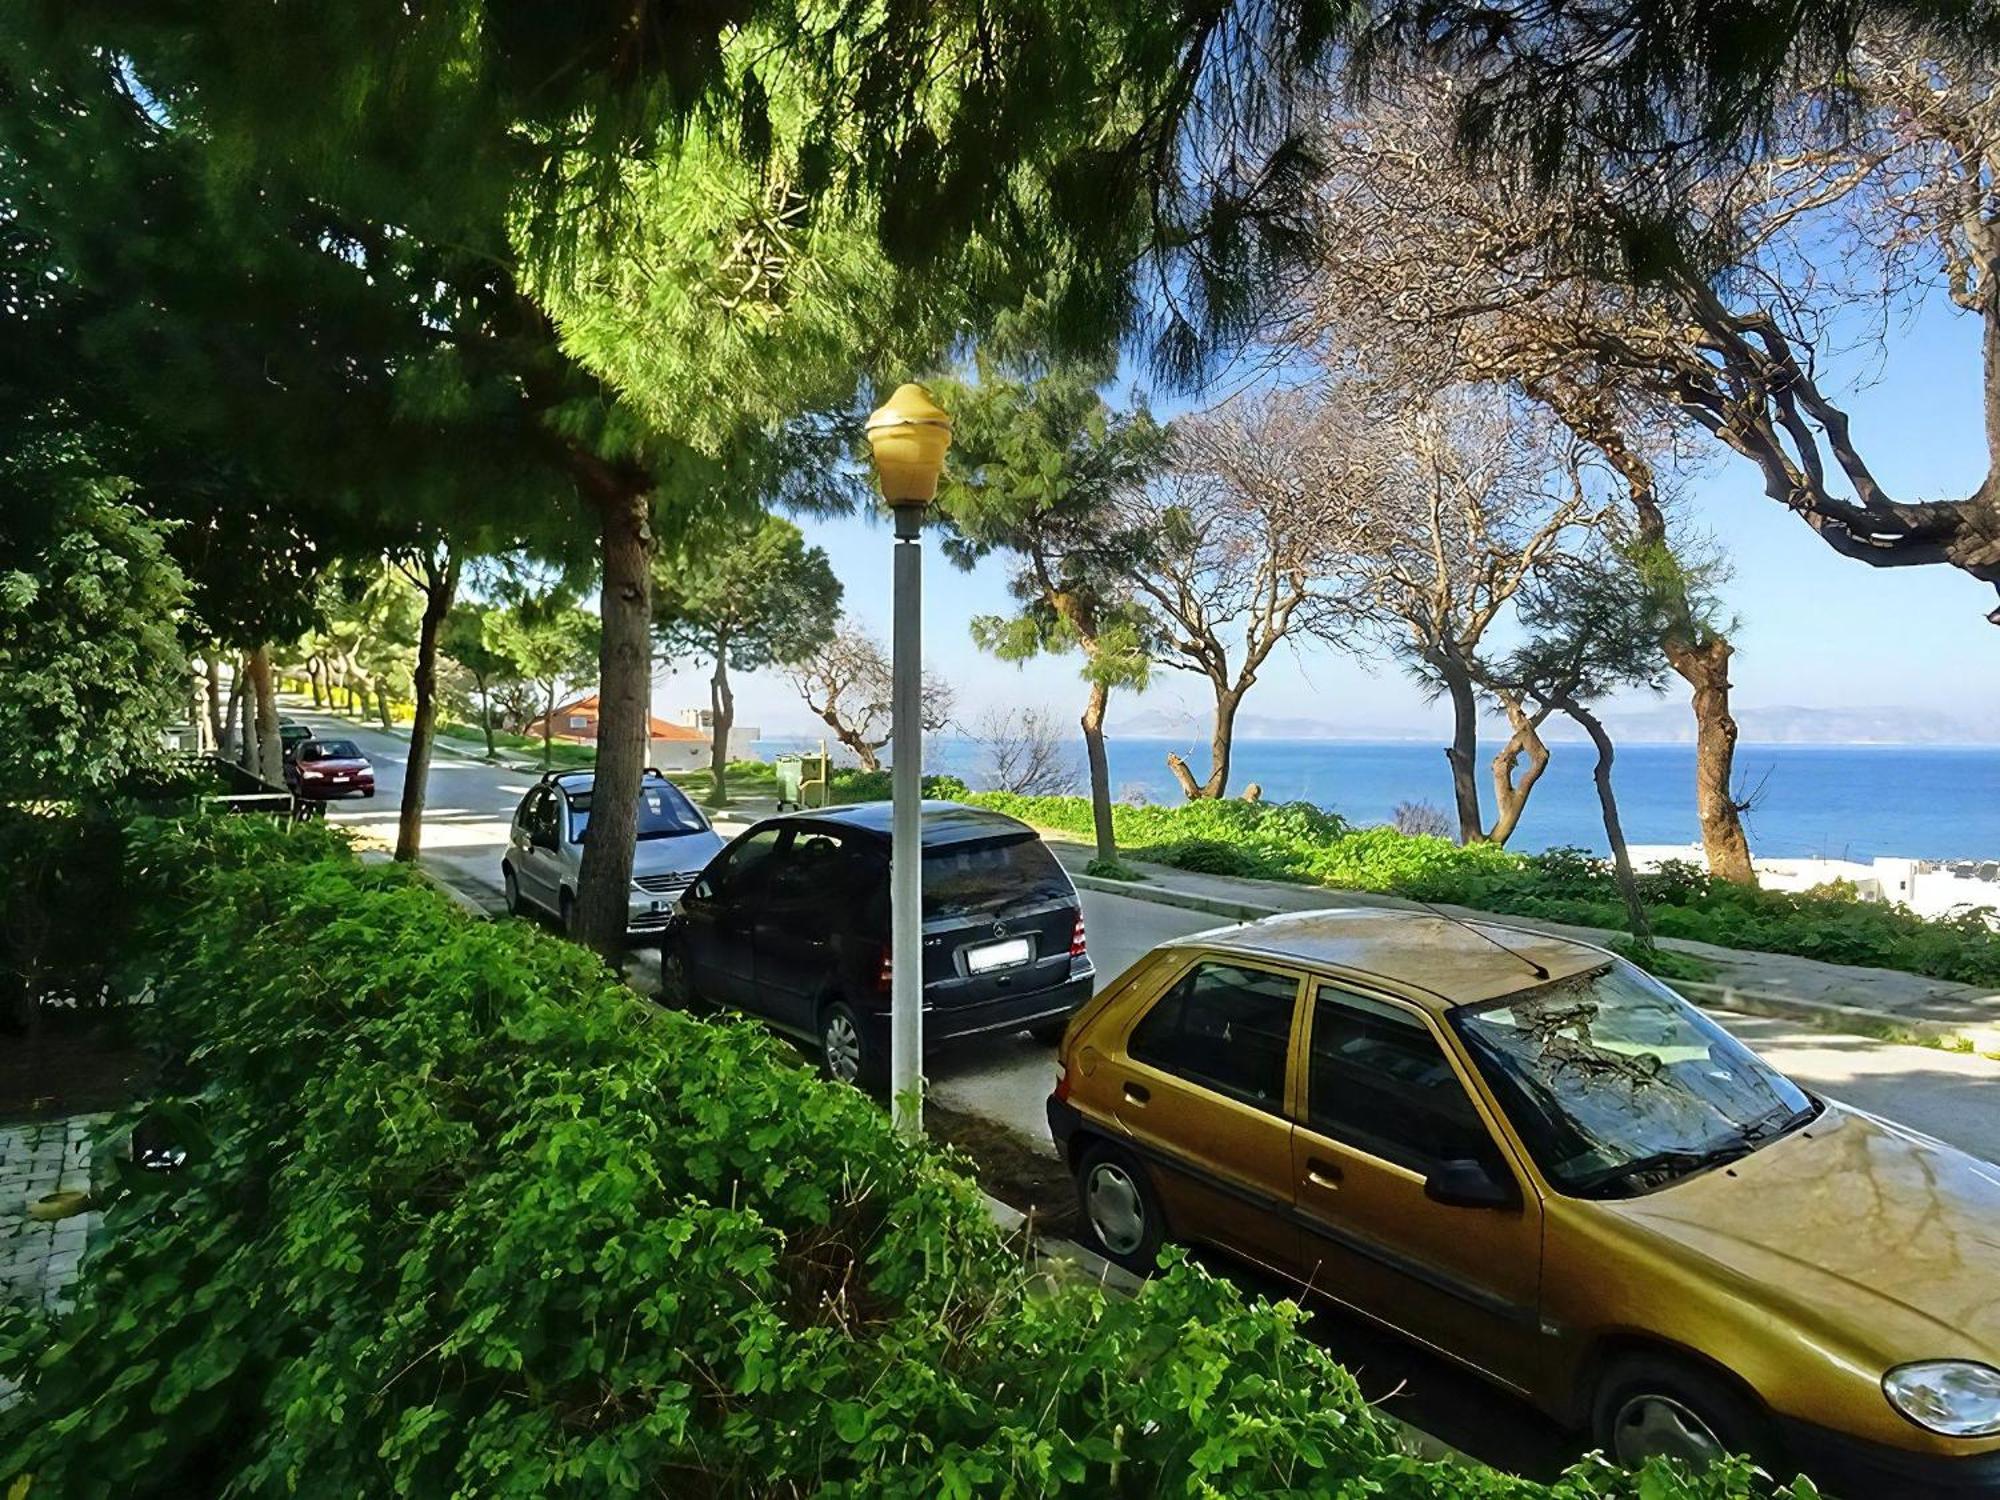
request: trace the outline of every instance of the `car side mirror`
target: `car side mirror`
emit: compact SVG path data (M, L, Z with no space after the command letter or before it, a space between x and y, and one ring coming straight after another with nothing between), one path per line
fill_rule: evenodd
M1516 1206L1519 1201L1518 1190L1511 1181L1503 1181L1485 1164L1475 1159L1465 1158L1442 1162L1427 1175L1424 1191L1427 1197L1443 1205L1470 1208L1506 1208Z

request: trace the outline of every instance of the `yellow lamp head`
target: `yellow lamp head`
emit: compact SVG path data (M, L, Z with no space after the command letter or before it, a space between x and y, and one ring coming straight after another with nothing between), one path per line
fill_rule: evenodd
M865 430L874 456L882 495L892 507L921 506L934 500L945 457L952 435L952 418L937 406L923 386L905 382L868 419Z

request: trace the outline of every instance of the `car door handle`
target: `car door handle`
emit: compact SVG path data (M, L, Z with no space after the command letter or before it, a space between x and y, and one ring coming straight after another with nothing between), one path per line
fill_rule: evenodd
M1126 1082L1123 1088L1124 1097L1128 1102L1142 1106L1146 1105L1150 1100L1150 1091L1143 1085L1131 1082Z
M1328 1188L1336 1187L1344 1175L1339 1165L1320 1159L1308 1159L1306 1175L1307 1180L1317 1186Z

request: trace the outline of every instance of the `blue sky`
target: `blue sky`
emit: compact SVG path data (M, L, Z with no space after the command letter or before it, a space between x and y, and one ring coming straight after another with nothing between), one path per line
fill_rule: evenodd
M1903 707L1981 721L2000 739L2000 631L1982 618L1999 600L1992 589L1946 567L1877 570L1836 555L1786 510L1764 497L1756 470L1734 458L1718 458L1686 484L1690 521L1711 533L1734 563L1727 596L1740 621L1734 679L1740 706ZM1934 297L1919 317L1891 330L1886 348L1868 344L1829 361L1827 387L1845 396L1857 441L1891 495L1912 501L1968 493L1985 474L1977 325ZM1074 660L1044 660L1020 668L985 657L970 643L967 624L975 615L1008 609L1003 560L960 574L927 544L924 621L927 663L955 685L961 720L972 723L986 704L1047 706L1073 718L1082 697ZM1309 718L1388 728L1441 730L1447 719L1393 663L1371 665L1327 646L1311 643L1272 662L1245 704L1245 714ZM845 587L848 609L884 640L888 638L890 533L887 522L856 516L800 522L810 540L825 549ZM739 718L772 733L806 733L819 727L782 676L746 673L737 680ZM1141 699L1114 700L1112 722L1142 706L1207 711L1206 683L1185 673L1165 671ZM707 700L705 667L665 676L656 689L656 705L665 715Z

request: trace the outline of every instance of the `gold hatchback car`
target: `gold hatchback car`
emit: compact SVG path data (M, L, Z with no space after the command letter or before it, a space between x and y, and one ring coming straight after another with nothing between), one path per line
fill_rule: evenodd
M2000 1496L2000 1169L1892 1124L1809 1095L1653 978L1602 949L1502 925L1373 909L1294 914L1190 937L1158 948L1076 1014L1063 1041L1049 1117L1097 1243L1114 1261L1145 1270L1165 1238L1224 1247L1435 1349L1581 1429L1622 1463L1746 1452L1775 1474L1804 1470L1843 1496Z

